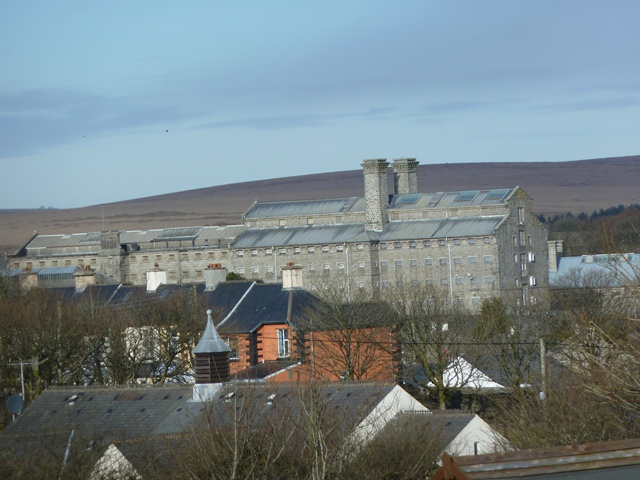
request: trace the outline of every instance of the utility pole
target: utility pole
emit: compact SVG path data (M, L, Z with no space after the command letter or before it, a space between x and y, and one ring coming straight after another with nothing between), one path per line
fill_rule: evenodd
M25 400L25 395L24 374L24 365L32 365L32 362L22 362L22 360L19 361L21 362L15 363L10 363L6 365L9 366L20 366L21 385L22 391L22 398L24 402Z
M546 401L548 397L547 371L547 361L546 350L545 346L544 339L540 338L540 351L541 371L542 389L541 396L542 400Z

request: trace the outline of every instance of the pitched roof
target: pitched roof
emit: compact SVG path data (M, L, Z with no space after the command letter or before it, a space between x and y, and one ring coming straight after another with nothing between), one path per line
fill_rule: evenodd
M314 295L304 290L298 289L284 290L281 284L261 284L255 283L247 290L242 298L226 317L217 327L220 334L252 333L262 325L289 323L295 325L306 309L311 307L317 299Z
M213 323L212 316L212 309L206 310L207 316L207 323L203 334L198 343L192 352L195 354L201 354L222 353L231 351L228 345L222 340Z

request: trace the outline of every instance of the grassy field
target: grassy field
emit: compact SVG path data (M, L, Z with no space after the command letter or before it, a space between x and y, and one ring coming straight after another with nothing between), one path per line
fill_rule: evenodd
M361 169L345 171L217 186L119 202L104 205L104 224L101 205L72 209L22 210L0 210L0 253L12 253L24 245L34 233L77 233L113 229L146 229L179 226L242 224L242 215L256 200L265 201L362 196L364 190ZM534 212L546 215L570 211L574 213L587 212L622 204L640 203L640 156L630 156L567 162L424 164L419 167L419 192L429 192L521 186L534 199Z

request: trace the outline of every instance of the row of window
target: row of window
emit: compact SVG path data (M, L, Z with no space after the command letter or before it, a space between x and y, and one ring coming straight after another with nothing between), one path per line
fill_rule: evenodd
M74 266L74 263L72 259L63 259L61 265L60 260L49 260L49 266L53 267L66 266ZM81 267L88 265L97 265L97 258L90 258L87 263L86 259L81 258L75 260L75 265ZM39 268L45 268L47 265L45 260L41 260L37 262ZM30 270L30 269L34 268L34 262L28 261L25 265L26 268ZM14 262L14 268L18 269L21 268L20 262Z
M393 243L380 242L380 249L387 249L391 246L396 249L402 249L405 245L412 249L417 248L418 242L414 241L403 242L401 241L391 242ZM447 245L447 239L441 239L439 240L424 240L421 244L425 247L429 247L437 245L439 246L443 246ZM465 239L468 245L475 245L477 242L477 238L472 237ZM462 244L463 239L454 239L450 240L450 243L457 246ZM484 244L491 244L491 237L483 237L482 240Z
M468 256L468 263L473 264L478 264L478 256ZM446 257L439 257L436 264L441 265L447 265L448 261ZM452 262L456 265L460 265L464 263L463 258L461 257L454 257ZM434 260L431 258L425 258L424 261L424 266L430 266L434 265ZM484 263L492 263L494 258L490 255L484 255L483 258ZM409 267L418 267L418 259L409 259ZM401 268L404 264L404 260L395 260L394 264L396 268ZM387 268L389 264L387 260L381 260L380 263L381 268Z
M494 276L485 276L484 281L486 285L494 285ZM469 279L469 283L473 286L478 286L479 282L478 278L471 276ZM440 278L439 284L443 286L449 285L449 278ZM464 285L464 278L458 276L454 278L457 285ZM427 286L431 286L435 284L434 278L428 278L425 282ZM390 287L390 282L386 280L381 282L382 287ZM404 281L400 279L396 281L396 286L404 286ZM415 280L411 280L411 284L415 286L419 284L419 281L414 279Z

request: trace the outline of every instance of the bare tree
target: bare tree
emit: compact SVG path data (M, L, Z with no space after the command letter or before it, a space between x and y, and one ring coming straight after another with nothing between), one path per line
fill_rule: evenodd
M434 393L440 409L445 409L451 393L467 386L475 376L474 366L480 354L479 350L471 343L472 317L456 302L451 302L449 296L441 289L428 286L413 286L395 289L386 297L395 309L400 318L399 334L404 362L419 367L413 376L416 383ZM455 360L461 356L465 357L472 368L468 370L456 368ZM455 372L456 378L452 380L447 374L447 370Z
M395 326L397 322L397 316L387 303L373 300L361 289L354 289L356 298L347 300L340 289L332 295L326 295L305 312L299 328L306 344L305 356L315 378L328 380L332 379L353 380L378 379L394 379L397 362L396 356L397 342L395 336Z

